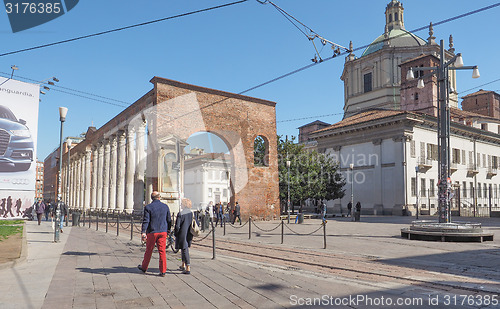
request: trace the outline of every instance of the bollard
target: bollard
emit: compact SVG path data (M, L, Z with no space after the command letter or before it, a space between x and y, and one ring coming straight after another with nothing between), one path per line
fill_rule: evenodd
M213 255L212 259L215 259L216 258L215 241L215 229L213 225L213 222L211 222L212 232L212 243L213 251Z
M96 217L96 231L98 231L99 227L99 212L97 212Z
M91 214L89 211L89 230L91 227Z
M131 215L131 224L130 222L131 226L131 231L130 240L133 240L133 235L134 221L132 213Z
M249 218L249 239L251 239L251 215Z
M83 212L83 221L82 225L84 228L85 224L85 212Z
M223 224L223 236L227 235L226 234L226 222L224 219Z
M109 223L108 218L108 212L106 212L106 233L108 233L108 221Z
M327 221L323 222L323 226L324 242L324 249L328 248L327 247L326 240L326 222Z
M283 244L284 240L284 222L285 221L281 220L281 244Z
M117 223L116 221L117 227L117 236L119 236L119 223L120 225L119 220L120 222L119 217L119 213L116 218L117 218Z

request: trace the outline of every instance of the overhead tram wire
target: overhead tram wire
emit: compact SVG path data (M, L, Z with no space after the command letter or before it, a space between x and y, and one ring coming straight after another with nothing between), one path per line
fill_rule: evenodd
M334 57L340 54L340 48L348 52L351 52L351 50L343 46L326 39L313 30L308 26L303 23L270 0L255 0L264 5L269 3L293 25L313 44L316 53L313 59L310 59L314 62L318 62L317 56L319 58L319 62L322 62L321 52L323 48L319 52L314 41L317 37L323 46L330 44L334 53ZM298 24L303 27L312 34L308 34L297 25Z
M128 102L98 95L91 93L69 88L55 84L50 86L50 90L63 93L99 102L120 107L127 107L132 104ZM24 80L29 81L36 84L40 82L40 81L30 78L16 75L17 78ZM5 72L0 72L0 75L10 75ZM118 102L117 103L109 102L110 101ZM59 90L63 88L65 90Z
M82 36L51 43L36 46L0 54L0 57L34 50L57 45L71 42L92 37L94 37L116 32L160 22L173 19L187 16L195 14L209 11L234 5L242 3L249 0L241 0L239 1L233 2L225 4L207 8L189 12L171 16L150 21L131 25L127 26L104 31Z

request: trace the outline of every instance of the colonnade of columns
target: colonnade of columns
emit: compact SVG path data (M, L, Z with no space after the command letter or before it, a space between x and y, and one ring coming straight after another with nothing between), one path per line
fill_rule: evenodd
M146 123L142 122L136 126L129 125L126 129L120 130L95 144L88 145L84 151L74 152L70 151L70 162L63 162L62 176L63 180L63 199L72 209L89 210L113 210L130 213L136 210L142 210L144 201L146 161L145 148L145 133Z

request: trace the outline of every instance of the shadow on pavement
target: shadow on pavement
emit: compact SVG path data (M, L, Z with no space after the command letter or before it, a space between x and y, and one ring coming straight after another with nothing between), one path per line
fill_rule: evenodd
M68 252L64 252L63 255L69 255L80 256L84 256L97 255L97 253L91 252L82 252L70 251L66 251Z

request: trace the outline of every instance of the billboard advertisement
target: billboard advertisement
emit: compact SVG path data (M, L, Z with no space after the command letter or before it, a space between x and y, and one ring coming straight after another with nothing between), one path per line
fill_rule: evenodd
M0 217L20 217L25 209L31 207L34 198L36 179L36 151L38 120L39 96L39 85L27 83L11 79L0 77L0 213Z

